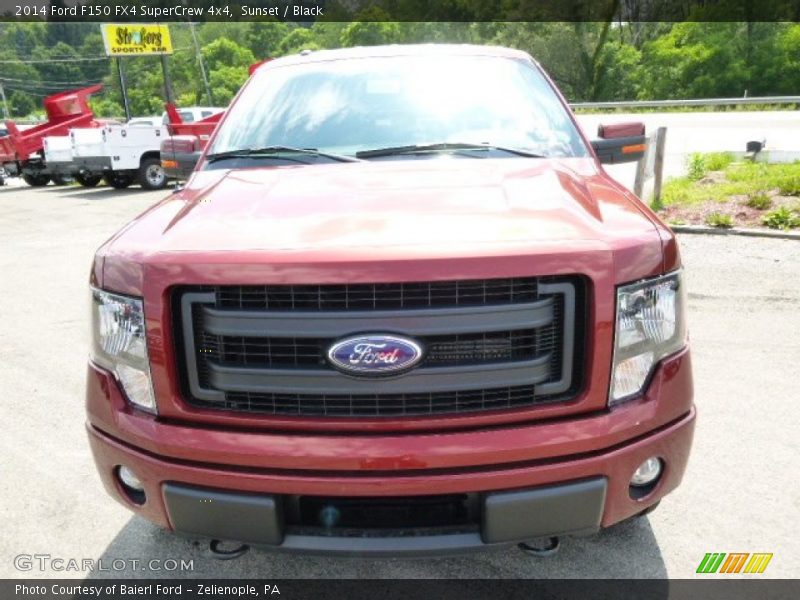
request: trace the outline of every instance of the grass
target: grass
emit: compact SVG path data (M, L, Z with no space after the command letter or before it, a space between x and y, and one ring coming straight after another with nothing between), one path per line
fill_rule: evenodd
M768 194L761 192L751 194L745 203L746 206L759 210L766 210L772 206L772 201Z
M661 203L665 206L679 205L686 206L699 204L710 201L724 202L735 196L745 196L752 198L774 190L785 196L800 196L800 161L784 164L773 164L742 162L733 162L733 158L727 153L715 153L708 155L691 155L688 165L689 173L686 177L676 178L666 182L662 191ZM710 181L704 180L710 172L719 172L719 176Z
M791 176L791 175L781 179L778 185L780 194L787 196L800 196L800 176Z
M639 113L643 114L652 113L697 113L720 112L744 112L783 111L796 110L800 107L796 104L741 104L739 105L713 106L705 105L691 106L650 107L606 108L599 109L597 108L588 109L579 107L574 109L575 114L602 114Z
M706 224L712 227L719 228L728 229L733 227L733 218L729 215L715 212L709 214L706 218Z
M705 177L708 172L722 171L728 167L733 161L734 157L731 153L723 152L718 152L714 153L694 153L689 156L687 167L688 171L687 176L691 181L697 181Z

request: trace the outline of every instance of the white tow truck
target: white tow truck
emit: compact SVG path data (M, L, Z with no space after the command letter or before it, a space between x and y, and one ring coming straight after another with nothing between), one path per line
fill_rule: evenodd
M160 153L161 143L168 135L166 114L161 117L148 117L133 119L125 125L108 125L98 128L72 129L70 133L71 159L77 171L76 178L85 185L84 181L97 183L102 176L111 187L123 189L137 182L145 189L154 190L165 188L169 179L161 164ZM201 119L225 109L208 107L180 108L181 115L189 119Z

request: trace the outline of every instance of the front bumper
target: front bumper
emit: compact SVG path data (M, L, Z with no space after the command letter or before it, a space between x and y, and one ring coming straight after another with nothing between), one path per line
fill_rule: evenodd
M637 514L677 487L687 464L695 422L688 350L662 362L643 397L602 413L544 422L476 430L386 435L343 436L223 430L155 419L129 409L111 375L90 366L88 392L89 438L99 472L108 493L137 513L161 526L189 536L231 539L283 550L357 554L389 554L450 552L546 536L592 532ZM310 535L285 520L284 499L302 496L337 498L403 497L446 494L474 494L480 506L473 530L425 535ZM650 456L659 456L665 465L659 481L645 494L631 494L629 482L634 470ZM144 484L147 500L142 506L132 503L115 475L120 464L131 468Z
M571 458L551 463L472 473L419 475L388 481L386 476L366 477L303 476L228 470L217 467L170 462L129 448L89 427L92 449L106 489L112 496L157 524L181 534L203 538L230 539L283 550L349 554L407 554L451 552L548 536L590 533L634 515L661 499L678 485L685 469L694 429L695 415L694 409L682 419L664 429L631 444L589 457ZM285 527L281 506L282 493L267 492L282 489L303 492L311 486L320 493L355 495L397 483L399 488L438 490L493 488L482 495L483 512L479 531L434 535L357 537L305 535ZM658 455L665 463L665 472L653 490L644 498L631 499L628 482L634 470L648 457ZM146 485L147 501L140 507L130 502L113 473L119 464L133 469ZM513 488L495 487L501 479L517 483Z

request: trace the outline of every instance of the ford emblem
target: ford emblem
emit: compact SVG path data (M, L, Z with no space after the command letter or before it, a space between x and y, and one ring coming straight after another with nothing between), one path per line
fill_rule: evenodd
M335 367L345 373L353 375L386 375L410 369L422 359L422 349L419 344L407 338L391 335L366 335L346 338L337 342L328 349L328 359Z

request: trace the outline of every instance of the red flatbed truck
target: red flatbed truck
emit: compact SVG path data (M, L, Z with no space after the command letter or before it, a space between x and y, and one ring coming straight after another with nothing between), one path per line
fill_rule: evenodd
M0 164L10 176L21 176L29 186L44 186L52 180L56 183L65 183L64 173L51 173L48 169L44 156L44 138L54 136L67 136L71 128L86 128L103 126L95 118L88 104L88 98L102 89L102 84L47 96L44 100L44 106L47 117L47 122L21 131L13 121L6 121L7 135L0 138Z

